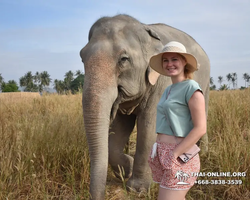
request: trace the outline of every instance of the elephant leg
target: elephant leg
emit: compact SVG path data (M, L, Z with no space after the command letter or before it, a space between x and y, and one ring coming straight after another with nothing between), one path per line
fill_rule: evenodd
M129 178L132 174L133 165L133 161L134 159L130 156L124 153L124 148L127 143L128 143L130 135L135 125L136 116L134 115L122 115L121 113L117 113L116 117L113 123L112 124L110 131L109 140L109 162L116 176L116 177L121 178L121 173L120 171L123 167L125 174L123 175L125 178ZM120 166L120 169L119 168L118 166Z
M134 159L134 163L132 177L128 180L127 184L127 188L129 189L133 189L137 191L142 191L149 188L152 180L151 171L151 170L148 164L148 157L150 153L151 149L156 138L155 127L156 109L149 112L145 112L140 114L137 119L137 136L136 153Z

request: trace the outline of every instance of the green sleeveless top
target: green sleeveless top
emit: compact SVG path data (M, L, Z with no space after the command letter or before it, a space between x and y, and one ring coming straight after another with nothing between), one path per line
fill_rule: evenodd
M156 133L161 133L174 136L181 137L186 137L193 128L193 124L190 111L188 106L188 102L194 92L198 90L202 92L202 89L196 81L188 79L184 81L173 84L167 87L164 92L157 106L156 129ZM173 134L172 129L176 133ZM169 125L169 124L171 124L171 129ZM168 99L167 97L168 94Z

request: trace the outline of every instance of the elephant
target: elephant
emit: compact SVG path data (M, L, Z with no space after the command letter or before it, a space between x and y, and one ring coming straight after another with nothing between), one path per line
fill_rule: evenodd
M123 167L125 173L126 183L127 187L138 191L149 188L151 183L151 172L147 161L150 150L156 138L156 107L161 96L167 86L171 84L171 78L159 74L149 66L149 60L151 56L160 52L165 44L171 41L176 41L180 42L186 46L188 52L196 56L199 64L199 70L194 73L194 78L200 85L204 93L207 111L209 95L210 69L210 62L208 56L202 48L191 36L180 30L164 24L143 24L131 16L124 14L119 14L112 17L103 17L97 20L89 30L88 43L81 49L80 54L85 70L85 79L83 89L82 103L85 131L89 149L90 161L90 198L95 200L104 199L108 165L110 165L116 176L119 176L119 167ZM136 151L133 157L124 153L124 148L128 142L131 134L135 126L137 126Z

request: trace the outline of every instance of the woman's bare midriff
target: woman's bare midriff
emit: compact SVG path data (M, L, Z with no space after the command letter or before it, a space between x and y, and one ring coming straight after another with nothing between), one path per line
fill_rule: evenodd
M182 137L177 137L173 136L160 133L157 133L156 143L157 142L172 143L179 143L186 138Z

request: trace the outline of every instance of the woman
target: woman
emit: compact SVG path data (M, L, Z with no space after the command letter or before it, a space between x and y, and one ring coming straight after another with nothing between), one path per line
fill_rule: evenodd
M192 54L186 53L186 49L184 45L178 42L172 41L165 45L161 53L150 58L150 66L156 71L163 75L171 77L172 85L166 88L157 106L157 111L156 128L157 138L148 161L152 171L153 180L160 184L158 196L158 200L184 200L188 191L194 184L197 177L192 176L195 172L199 172L200 168L200 163L199 154L196 155L186 163L181 160L179 156L191 149L196 143L206 132L206 123L205 102L202 90L197 82L192 79L193 74L197 69L197 60Z

